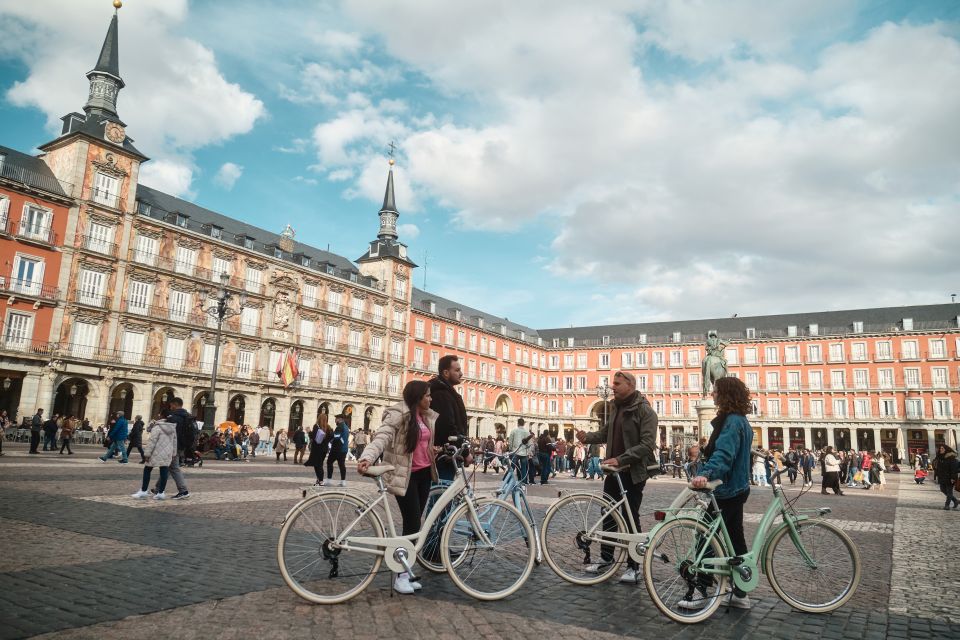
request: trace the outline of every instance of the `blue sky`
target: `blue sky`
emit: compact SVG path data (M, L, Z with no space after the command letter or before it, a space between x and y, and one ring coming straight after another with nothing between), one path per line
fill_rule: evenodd
M290 222L300 240L356 259L374 234L386 176L386 143L397 142L397 193L403 237L418 263L428 251L428 290L535 327L942 302L957 288L955 249L960 239L960 127L960 11L954 2L633 2L493 1L464 4L439 1L239 2L129 0L120 12L120 66L126 84L118 108L139 148L150 157L142 182L277 232ZM86 72L94 63L112 11L109 0L0 2L0 143L28 151L55 135L57 118L86 102Z

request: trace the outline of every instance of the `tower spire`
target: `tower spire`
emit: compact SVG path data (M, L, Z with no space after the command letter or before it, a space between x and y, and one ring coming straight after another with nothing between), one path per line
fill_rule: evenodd
M396 241L398 237L397 230L397 221L399 214L396 208L395 200L393 170L394 160L391 156L389 160L389 170L384 198L382 207L379 213L380 223L378 238L382 240L391 240Z
M115 11L109 26L95 67L86 74L90 84L89 97L84 109L87 114L97 114L117 117L116 101L119 92L125 85L120 75L119 68L118 10L122 5L121 0L114 0Z

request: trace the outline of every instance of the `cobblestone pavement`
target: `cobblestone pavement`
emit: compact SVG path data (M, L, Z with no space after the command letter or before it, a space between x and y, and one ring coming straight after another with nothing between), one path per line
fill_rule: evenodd
M956 533L960 511L945 512L936 487L901 483L894 473L886 492L848 491L845 497L819 495L819 487L800 498L799 507L831 506L830 518L846 530L859 547L865 564L862 584L850 603L832 614L820 616L793 612L763 583L752 595L752 610L720 610L709 622L689 627L670 623L650 602L643 586L610 583L580 588L558 579L547 566L538 567L520 594L496 603L481 603L464 596L446 576L425 576L423 590L416 596L392 596L386 572L351 603L330 607L308 605L283 585L275 562L275 546L282 517L313 479L311 470L269 458L245 463L207 462L202 469L186 469L192 496L188 501L136 502L126 497L139 487L140 465L99 464L93 457L103 449L79 446L77 456L25 456L25 446L11 443L0 460L0 526L5 544L0 566L0 639L41 635L52 638L385 638L512 638L520 634L567 638L869 638L960 638L957 571L953 562L960 548ZM562 490L600 491L600 482L560 477L529 491L538 518ZM663 478L647 483L643 512L667 506L682 486L681 481ZM770 498L766 490L754 489L745 510L749 536ZM373 486L349 469L349 488L368 492ZM492 490L498 482L493 474L478 474L478 491ZM787 487L788 496L797 497L800 487Z

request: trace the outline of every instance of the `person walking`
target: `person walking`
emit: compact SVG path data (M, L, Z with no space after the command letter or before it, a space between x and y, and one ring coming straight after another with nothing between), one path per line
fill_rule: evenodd
M483 473L486 474L488 466L492 460L492 456L495 451L496 445L492 435L488 435L486 439L483 442L482 448L484 453L483 460Z
M728 532L735 554L740 557L748 551L743 525L743 509L750 493L749 477L753 433L746 415L752 412L749 390L739 378L725 377L715 381L712 396L718 410L717 416L711 421L713 430L704 451L705 462L698 476L692 478L691 485L696 488L704 488L711 479L719 479L723 482L714 490L713 495ZM746 609L752 607L749 598L745 592L734 586L729 606ZM677 605L684 608L697 609L703 607L703 601L693 600L694 588L688 586L688 593Z
M356 456L359 459L362 455L363 451L369 440L369 434L367 429L362 429L356 433L354 440L355 440Z
M170 412L166 418L166 422L174 423L176 439L174 443L174 455L167 466L169 476L173 478L178 490L177 494L172 497L176 500L187 499L190 495L180 464L180 460L186 457L193 457L197 427L194 417L183 408L183 398L175 397L170 402ZM158 495L163 492L158 480L153 492Z
M438 360L438 375L430 380L431 407L438 415L434 432L434 446L444 447L452 436L467 437L469 433L465 406L462 396L457 392L455 387L460 384L462 377L461 363L456 355L445 355ZM449 461L442 461L436 466L440 480L452 481L455 473L455 465ZM464 464L470 464L468 459Z
M619 468L619 480L626 490L628 507L632 513L633 521L639 523L639 510L646 481L659 466L656 449L658 429L658 416L647 400L636 388L636 378L630 372L618 371L613 377L613 400L608 402L603 413L605 420L598 431L588 433L582 430L577 433L578 440L587 444L598 444L605 441L607 459L602 462L606 466ZM628 559L628 568L620 578L621 582L637 584L640 578L639 567L635 561ZM620 493L617 476L610 472L604 479L603 493L619 498ZM602 544L600 564L587 566L586 570L600 572L602 564L609 564L613 558L613 546ZM613 517L604 518L603 527L605 531L614 531L616 527Z
M525 427L525 422L522 417L517 419L517 425L509 436L509 449L508 453L515 454L514 459L517 472L517 479L521 484L528 483L528 475L532 470L528 468L528 463L527 448L532 435Z
M145 459L144 450L142 446L142 437L145 425L141 415L137 415L130 431L128 445L126 453L128 458L132 450L136 449L141 456L140 464L145 464Z
M43 451L53 451L57 450L56 443L57 432L59 428L60 418L59 414L53 414L50 419L44 422L43 429Z
M585 453L585 449L584 444L578 441L572 447L573 451L572 468L571 478L576 478L582 467L584 467Z
M549 431L545 430L540 434L537 443L537 452L540 469L540 485L547 485L552 472L551 463L551 454L555 446L550 436Z
M30 443L29 454L38 454L38 447L40 443L42 427L43 425L43 409L38 407L36 414L31 418Z
M273 443L273 449L276 456L276 461L278 464L282 453L284 461L287 461L286 451L288 444L288 437L285 429L278 429Z
M170 462L177 456L177 436L175 423L168 421L153 421L147 429L149 436L145 450L145 466L143 470L141 486L140 490L130 496L135 499L145 499L152 494L148 490L151 474L154 467L159 468L159 478L153 498L157 500L166 500L165 489L168 477Z
M794 485L798 475L800 459L800 455L798 451L794 449L788 449L786 453L781 457L782 461L785 466L789 480L791 485Z
M59 452L61 456L66 448L69 456L74 454L70 445L73 436L76 430L76 420L73 416L69 416L63 420L60 434L61 444Z
M260 437L258 430L254 429L250 429L248 438L249 442L250 450L250 454L251 458L256 458L257 452L259 451L261 442Z
M303 429L302 425L299 425L296 430L293 437L293 441L295 448L294 459L294 463L298 464L302 463L306 452L307 437Z
M805 449L801 456L801 460L800 462L804 480L804 487L812 487L812 471L816 463L813 454L809 449Z
M333 430L329 428L326 422L326 417L324 414L322 422L319 417L313 427L310 436L310 451L304 466L313 467L317 479L314 486L325 486L324 475L324 465L325 459L329 451L330 443L333 438Z
M834 453L833 447L828 445L824 451L823 458L823 467L824 471L822 481L821 494L828 495L827 488L832 489L835 495L844 495L840 487L839 481L840 461Z
M768 484L766 475L765 460L766 454L758 445L758 448L751 453L752 467L752 479L754 484L761 487L766 487Z
M936 473L936 477L940 490L945 496L944 510L950 509L951 501L953 504L953 509L957 509L960 503L954 494L955 483L958 477L958 467L960 467L956 452L950 447L944 444L939 444L937 450L937 454L932 462Z
M385 465L391 465L395 469L384 473L382 477L388 491L395 496L402 518L402 536L408 536L420 530L422 514L428 498L431 482L438 480L433 445L435 441L435 428L440 415L430 408L432 404L431 392L432 384L419 380L412 380L403 389L403 401L387 409L384 413L382 424L358 461L357 470L362 475L382 454ZM408 573L400 572L394 580L393 589L402 594L410 594L422 587L418 581L411 581Z
M335 426L327 460L327 476L332 484L333 478L333 466L335 462L339 466L340 480L339 486L343 487L347 486L346 477L346 468L345 461L348 449L350 434L349 426L343 413L335 416Z
M107 435L109 442L109 446L107 452L102 456L98 458L104 464L113 454L120 454L122 459L117 462L125 465L128 461L125 443L128 436L128 422L121 410L116 413L116 418Z

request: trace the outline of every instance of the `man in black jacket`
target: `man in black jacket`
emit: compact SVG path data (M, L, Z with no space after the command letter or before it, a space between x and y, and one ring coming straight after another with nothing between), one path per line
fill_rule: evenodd
M462 376L462 368L456 355L446 355L439 359L438 376L430 380L431 408L439 414L436 420L434 446L442 446L446 444L450 436L468 437L468 426L466 410L462 397L454 387L460 383ZM443 480L453 480L455 473L455 466L448 462L437 462L438 477Z
M176 424L177 444L177 451L169 465L169 474L173 479L179 492L174 496L175 500L188 498L190 494L179 462L180 458L186 456L193 457L194 449L194 443L196 435L195 421L193 416L183 408L183 400L176 396L170 403L171 413L166 417L166 421ZM152 492L157 494L157 486Z

